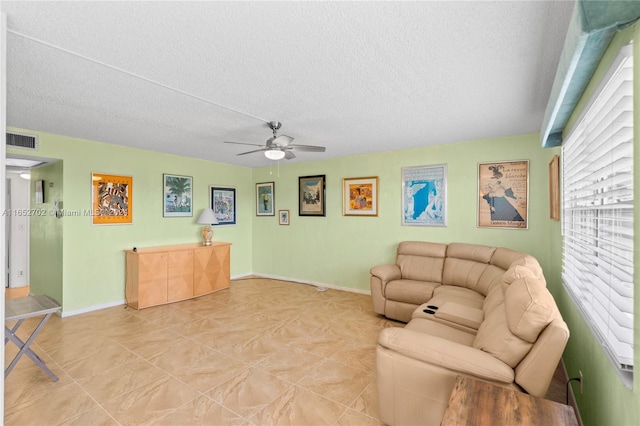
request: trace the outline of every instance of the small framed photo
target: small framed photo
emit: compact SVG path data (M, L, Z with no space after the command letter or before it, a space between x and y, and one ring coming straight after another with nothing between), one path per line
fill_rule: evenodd
M256 183L256 216L274 216L275 214L274 205L275 207L275 197L274 182L267 182L263 183Z
M307 176L299 177L299 216L325 216L325 175L318 175L316 176Z
M192 203L192 177L167 174L163 174L163 217L188 217L193 216Z
M478 164L478 227L527 229L529 161L524 159L523 161L504 161Z
M378 177L364 177L362 178L347 178L343 179L343 215L348 216L378 216Z
M210 207L214 210L216 218L219 223L213 226L228 225L236 225L236 189L232 187L226 187L210 186Z
M423 226L447 226L447 164L407 167L402 168L402 225Z
M132 218L133 196L132 177L99 173L92 173L91 181L92 185L92 224L96 225L125 224L132 224Z
M279 225L289 225L290 223L290 214L289 210L279 210L278 213L279 221Z
M36 204L40 204L44 203L44 180L38 180L36 181L35 182L35 202Z

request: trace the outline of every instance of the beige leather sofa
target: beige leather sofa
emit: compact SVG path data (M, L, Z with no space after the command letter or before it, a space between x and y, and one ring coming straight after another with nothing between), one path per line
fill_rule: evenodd
M509 249L459 243L443 244L424 242L401 242L398 247L396 265L378 265L371 269L371 286L374 309L377 313L408 323L404 328L394 327L383 330L379 336L377 352L377 385L380 419L388 425L439 425L458 375L469 376L540 397L544 396L569 338L569 332L546 285L542 271L536 259L530 255Z

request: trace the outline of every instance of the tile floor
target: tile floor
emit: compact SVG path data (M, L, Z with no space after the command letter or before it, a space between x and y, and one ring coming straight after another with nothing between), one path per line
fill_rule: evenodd
M312 286L266 279L232 280L231 288L196 299L138 311L121 306L65 318L53 316L32 346L61 380L54 382L25 356L5 381L5 422L6 426L41 425L276 425L378 425L375 377L375 345L380 329L403 325L372 313L370 296L334 290L319 292ZM11 343L6 346L5 367L18 350ZM30 319L22 327L29 332L38 324Z

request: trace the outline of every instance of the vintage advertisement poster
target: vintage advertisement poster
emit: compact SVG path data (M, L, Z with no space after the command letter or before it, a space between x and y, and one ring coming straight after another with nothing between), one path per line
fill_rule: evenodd
M528 213L528 181L529 161L504 161L503 162L479 163L478 216L478 227L527 229L528 225L527 219Z
M447 203L446 192L447 164L440 165L409 167L402 168L402 225L441 226L447 226Z

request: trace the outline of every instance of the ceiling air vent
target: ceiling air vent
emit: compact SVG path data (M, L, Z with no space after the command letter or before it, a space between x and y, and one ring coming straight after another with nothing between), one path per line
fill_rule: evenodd
M12 133L6 132L6 145L12 147L33 150L38 150L38 137L34 135L23 134L17 133Z

